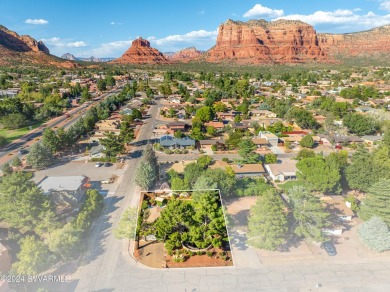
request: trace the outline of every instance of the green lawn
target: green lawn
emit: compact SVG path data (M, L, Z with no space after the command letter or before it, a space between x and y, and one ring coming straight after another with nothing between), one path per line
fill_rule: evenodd
M28 133L33 129L37 128L42 125L45 121L41 121L31 125L31 129L30 131L30 126L29 126L14 130L4 129L0 129L0 135L5 137L6 138L7 138L8 143L10 143Z
M278 184L278 187L284 190L284 191L288 191L286 190L290 189L295 186L304 186L304 182L299 180L294 180L296 181L287 181L287 182L282 184Z

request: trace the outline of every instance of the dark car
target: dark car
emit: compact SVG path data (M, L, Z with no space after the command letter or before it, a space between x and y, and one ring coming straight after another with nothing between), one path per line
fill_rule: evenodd
M110 162L105 162L104 165L106 167L108 167L112 165Z
M28 150L24 149L21 149L17 152L21 155L29 153L28 152Z
M323 243L322 242L321 247L322 249L326 249L325 250L329 256L335 256L337 254L336 249L332 242L328 241Z

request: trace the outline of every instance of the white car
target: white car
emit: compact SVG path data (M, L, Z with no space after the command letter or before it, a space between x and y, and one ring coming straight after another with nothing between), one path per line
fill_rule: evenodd
M102 166L103 164L101 162L97 162L95 166L97 168Z

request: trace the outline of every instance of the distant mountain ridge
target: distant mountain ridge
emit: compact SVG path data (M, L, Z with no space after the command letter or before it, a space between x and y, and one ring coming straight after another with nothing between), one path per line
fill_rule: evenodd
M204 51L200 51L198 50L194 47L190 47L184 49L177 52L169 53L164 53L164 56L169 60L175 62L182 62L186 63L194 60L198 60L204 53Z
M61 56L62 59L74 61L94 62L108 62L113 60L116 58L97 58L92 56L88 58L80 57L76 57L73 55L69 53L66 53Z

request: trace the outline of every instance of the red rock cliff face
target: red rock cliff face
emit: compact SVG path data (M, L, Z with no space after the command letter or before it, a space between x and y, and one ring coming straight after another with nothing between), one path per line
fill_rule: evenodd
M167 57L168 59L169 60L175 62L181 62L186 63L190 61L199 59L203 54L204 53L198 50L194 47L190 47L177 52L172 55Z
M9 30L5 27L0 25L0 64L4 65L21 63L25 64L29 63L37 65L45 65L43 66L52 65L58 67L72 68L80 66L76 63L62 60L54 56L50 55L49 49L44 44L42 41L37 41L33 38L27 35L20 36L15 32Z
M212 62L218 62L222 61L233 60L239 63L255 64L264 63L298 63L310 61L327 60L326 54L319 45L316 33L312 26L299 21L293 21L281 20L273 22L267 22L263 20L243 22L236 22L230 20L220 26L217 41L215 46L207 52L206 60Z
M119 58L112 61L110 63L133 64L165 64L169 62L163 55L163 54L156 49L151 47L149 41L139 38L132 42L132 46Z
M361 32L344 34L318 34L319 44L329 55L362 56L368 56L385 55L389 56L390 52L390 25L384 26Z

